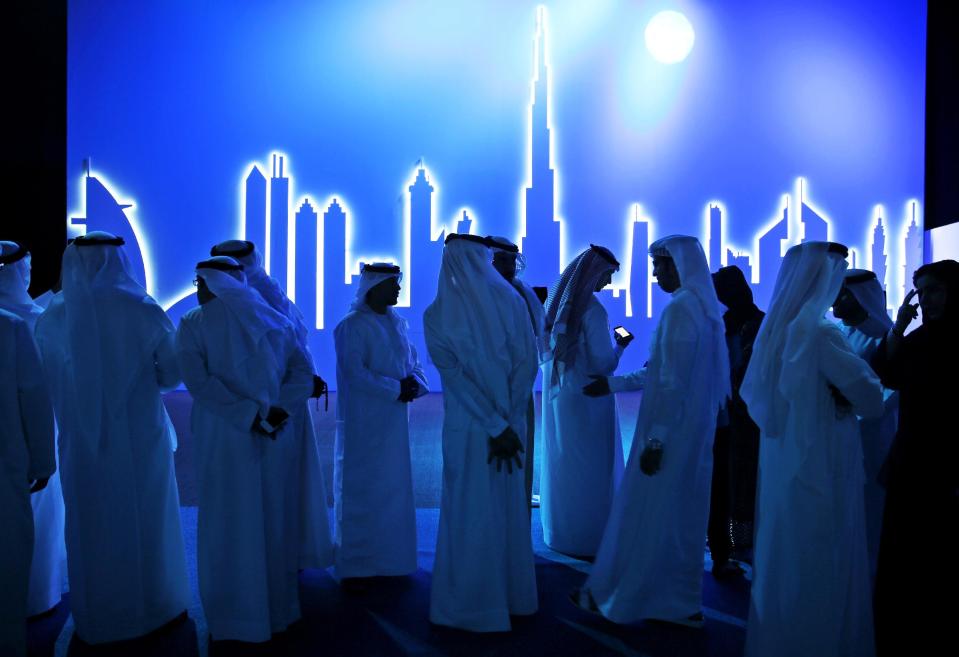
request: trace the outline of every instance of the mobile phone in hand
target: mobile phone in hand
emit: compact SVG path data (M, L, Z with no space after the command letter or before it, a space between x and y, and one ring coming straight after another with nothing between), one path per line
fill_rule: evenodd
M632 337L632 334L626 329L622 326L618 326L614 328L614 333L622 339L626 339Z

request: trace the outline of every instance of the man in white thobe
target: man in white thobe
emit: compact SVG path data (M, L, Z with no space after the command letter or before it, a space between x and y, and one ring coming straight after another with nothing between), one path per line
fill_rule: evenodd
M112 642L144 635L183 614L190 603L173 457L177 439L160 394L180 382L173 343L175 330L165 313L131 276L121 238L102 232L92 232L73 241L63 253L62 289L37 321L35 335L51 390L59 432L59 460L65 510L65 529L72 612L78 637L89 643Z
M60 602L66 581L66 555L64 537L64 508L59 473L54 473L43 489L30 496L34 528L33 556L30 568L30 582L27 609L28 616L44 613ZM36 321L43 309L35 303L28 293L31 275L31 255L25 247L15 242L0 242L0 309L20 317L26 323L32 340Z
M0 524L3 528L3 539L0 543L0 655L26 656L26 620L34 537L34 522L29 498L39 494L55 470L53 413L38 354L28 324L14 314L0 310L0 437Z
M702 247L694 237L674 235L655 241L648 250L653 259L653 274L661 288L672 295L653 333L647 367L626 376L598 380L583 390L587 395L642 388L643 394L627 466L591 573L583 589L574 593L574 602L620 624L647 618L701 628L701 589L712 470L712 448L717 416L730 391L729 366L722 315Z
M297 508L299 443L290 417L308 398L313 388L312 367L297 342L292 324L247 286L240 263L221 255L196 265L199 306L186 314L179 325L176 342L178 359L185 383L194 400L191 422L196 446L199 498L197 556L200 594L212 639L264 642L300 618L298 587L300 520Z
M886 296L875 274L869 270L851 269L846 271L842 288L833 306L833 315L842 322L840 326L854 352L869 364L883 338L894 325L886 310ZM898 392L883 387L884 411L880 418L861 418L859 422L865 471L864 498L867 542L871 576L875 577L886 492L879 482L881 469L890 449L897 430L899 398Z
M549 334L549 349L543 361L543 445L540 488L541 514L545 542L552 550L579 557L593 557L597 552L612 503L614 490L623 471L623 455L615 403L613 397L589 398L581 390L593 377L612 375L630 338L612 341L607 312L594 294L609 284L619 264L611 252L602 246L591 246L570 263L550 292L546 304L546 329Z
M430 619L433 623L479 632L507 631L511 628L510 615L530 615L538 609L530 526L521 467L528 400L536 373L536 350L525 303L492 267L487 240L476 236L452 234L446 239L436 297L424 314L425 336L430 355L441 376L444 404L443 445L443 482L437 545L431 593Z
M298 490L295 503L299 505L300 529L299 568L325 568L333 563L333 551L327 512L327 494L320 461L312 415L307 401L295 409L290 420L299 446L299 466ZM310 329L300 311L287 296L276 280L264 270L262 256L251 241L229 240L218 244L211 249L211 256L227 256L233 258L242 265L248 286L260 294L267 304L287 319L294 328L298 345L304 352L311 366L316 371L309 345ZM327 393L326 385L322 378L314 374L314 387L311 397L318 397Z
M525 269L526 262L517 245L504 237L496 236L488 236L493 257L492 262L493 266L517 291L522 297L527 307L537 349L538 358L541 362L546 351L545 311L544 306L530 286L517 276ZM532 510L534 468L535 404L531 394L527 416L527 424L524 472L528 504Z
M792 247L784 257L767 316L757 336L753 354L740 391L761 434L754 568L745 655L754 657L779 656L855 657L875 654L863 501L863 461L856 416L877 417L883 412L882 388L871 368L851 348L839 328L823 316L839 292L846 267L847 247L828 242L808 242Z
M334 330L337 362L337 426L334 462L335 540L335 572L340 579L406 575L416 570L416 524L411 468L408 403L428 393L427 381L414 348L407 339L407 323L391 308L398 302L401 274L399 267L388 262L363 265L355 300L350 311Z

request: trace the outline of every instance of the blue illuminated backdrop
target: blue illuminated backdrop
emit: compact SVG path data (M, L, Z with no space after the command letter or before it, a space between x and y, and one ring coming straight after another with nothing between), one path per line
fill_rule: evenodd
M68 161L94 163L69 179L71 231L102 228L125 235L136 272L175 318L193 305L192 267L217 240L246 236L264 250L269 268L317 331L311 336L319 371L332 381L332 328L347 311L360 261L397 260L406 272L401 303L423 355L421 316L434 291L446 231L507 235L520 243L529 264L525 276L534 286L550 284L567 260L590 242L608 244L624 264L621 272L601 295L613 323L624 323L645 341L666 298L652 282L646 248L654 238L677 231L700 236L712 268L736 263L754 284L758 304L765 307L785 248L804 239L835 239L851 245L854 265L875 269L895 306L922 257L921 224L924 8L872 2L868 10L823 2L788 3L608 2L551 4L547 9L521 3L247 3L238 9L230 3L121 3L106 13L99 4L70 3ZM663 8L684 12L696 33L694 46L684 61L664 65L643 48L644 27ZM644 348L632 348L622 366L638 366L645 358Z

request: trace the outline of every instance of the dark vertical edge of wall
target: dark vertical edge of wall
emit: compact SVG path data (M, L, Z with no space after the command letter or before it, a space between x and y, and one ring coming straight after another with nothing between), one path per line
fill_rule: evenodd
M930 0L927 9L926 131L925 146L924 225L926 230L959 221L959 89L959 40L956 36L959 25L955 3L944 0Z
M31 0L10 3L4 7L4 20L0 22L4 53L7 92L4 101L4 151L2 155L3 195L7 200L0 223L0 239L11 239L26 243L32 254L31 293L35 296L49 289L59 276L61 258L66 239L66 154L67 0Z

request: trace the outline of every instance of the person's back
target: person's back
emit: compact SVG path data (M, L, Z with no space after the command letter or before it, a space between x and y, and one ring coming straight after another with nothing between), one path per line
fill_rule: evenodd
M525 303L492 268L484 239L454 235L447 239L437 296L424 315L425 338L434 364L440 372L444 394L443 457L443 486L429 618L433 623L481 632L510 630L510 616L535 613L537 600L531 539L523 475L519 471L529 395L536 372L536 350Z
M79 637L92 644L137 637L159 627L186 610L189 599L173 459L176 437L160 394L180 382L173 345L174 327L160 307L132 282L118 253L116 238L94 234L69 246L64 258L64 294L58 295L37 322L36 336L51 389L60 432L61 477L66 511L66 537L72 608Z
M67 579L64 534L64 507L59 472L52 475L44 488L30 495L34 524L34 540L33 557L30 569L30 580L27 613L31 616L46 612L60 602ZM16 242L0 241L0 310L5 310L21 318L25 323L32 341L36 322L43 310L29 295L32 256L26 247ZM42 369L37 372L42 377Z
M740 392L762 432L755 546L755 563L746 649L746 655L869 655L873 650L863 498L863 465L856 414L873 418L882 412L882 394L879 382L866 363L853 352L839 328L823 317L841 286L846 248L833 243L811 242L792 247L785 257L768 314L760 333Z
M48 393L42 377L38 356L26 323L16 316L0 309L0 370L4 373L0 381L0 464L0 520L4 538L0 548L0 655L26 655L26 625L28 588L33 544L33 519L30 502L31 484L38 480L46 481L55 471L53 417Z

